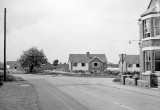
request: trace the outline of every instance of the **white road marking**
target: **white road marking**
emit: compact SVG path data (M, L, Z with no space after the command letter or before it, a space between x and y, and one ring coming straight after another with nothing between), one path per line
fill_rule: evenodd
M19 85L23 87L28 87L30 85Z
M72 86L70 86L71 88L78 89L84 93L86 93L92 95L101 99L106 100L105 98L100 97L100 96L95 94L91 92L86 91L82 89L76 88ZM135 110L131 108L117 102L113 102L113 103L118 105L129 110Z
M96 97L100 97L99 96L93 93L83 90L81 90L82 92L92 95Z
M120 106L125 108L129 110L135 110L131 108L124 105L117 102L112 102L115 104L120 105Z
M82 89L77 88L75 89L78 89L84 93L86 93L94 96L99 97L99 96L93 93L86 91ZM75 88L76 87L71 86L71 88Z

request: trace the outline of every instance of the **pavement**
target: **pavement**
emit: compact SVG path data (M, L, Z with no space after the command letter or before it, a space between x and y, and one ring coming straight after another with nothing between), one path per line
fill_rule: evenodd
M160 104L159 106L160 98L160 91L151 89L148 89L130 86L122 85L113 82L111 81L115 78L90 78L74 77L58 76L54 77L49 75L34 75L26 74L28 75L20 74L15 74L15 76L18 76L23 78L29 81L36 89L38 96L40 102L44 110L108 110L160 110Z
M101 79L99 79L98 83L102 85L111 87L119 89L122 89L135 92L142 94L144 94L152 96L160 97L160 90L157 88L144 88L136 86L127 85L123 85L119 83L113 82L114 77L113 79L111 78L107 79L109 80Z

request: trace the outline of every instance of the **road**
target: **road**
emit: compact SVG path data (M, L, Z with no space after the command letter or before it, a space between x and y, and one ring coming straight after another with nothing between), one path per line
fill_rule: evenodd
M105 86L100 84L98 80L102 79L96 78L87 78L73 77L69 77L57 76L57 77L37 75L16 75L23 78L27 80L31 83L33 84L36 89L38 96L40 102L43 109L46 110L160 110L160 97L153 96L140 93L126 90L124 89L118 89L111 86ZM111 79L104 78L101 80L113 80Z

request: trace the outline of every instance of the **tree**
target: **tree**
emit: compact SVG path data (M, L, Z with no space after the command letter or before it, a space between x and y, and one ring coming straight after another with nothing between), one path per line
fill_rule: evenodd
M28 51L23 51L23 53L20 57L19 59L19 63L20 63L22 68L29 68L29 70L32 74L34 67L38 67L37 68L41 66L43 64L47 63L47 59L42 49L40 50L39 51L37 47L33 47L27 50Z
M53 64L55 67L58 66L59 61L57 59L53 61Z

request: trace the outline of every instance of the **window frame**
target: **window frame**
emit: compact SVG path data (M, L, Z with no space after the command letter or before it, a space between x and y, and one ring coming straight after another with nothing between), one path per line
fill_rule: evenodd
M160 18L160 17L154 17L153 20L154 33L154 37L159 36L160 36L160 20L159 22ZM158 18L159 24L158 26L154 25L156 24L155 19ZM157 33L156 28L159 28L159 35L155 34Z
M139 68L140 66L140 64L136 64L136 68ZM138 66L137 67L137 65L138 65Z
M151 71L151 54L150 50L146 50L148 51L144 51L145 56L144 61L145 59L144 63L145 61L145 71Z
M100 67L100 63L98 62L92 62L92 67ZM97 63L97 66L93 65L96 63Z
M154 53L155 58L154 56L155 60L154 58L155 64L155 71L159 71L160 71L160 69L158 70L156 68L156 62L159 62L160 64L160 59L156 60L156 53L157 51L160 52L160 50L155 50Z
M74 63L73 66L76 67L78 66L78 63Z
M143 21L143 39L150 37L151 37L151 30L150 19L148 18L144 20ZM148 35L149 35L149 36L148 37Z
M81 63L81 66L84 67L86 66L86 63ZM83 66L83 64L84 64L84 65Z
M131 68L132 68L133 64L128 64L128 67Z

